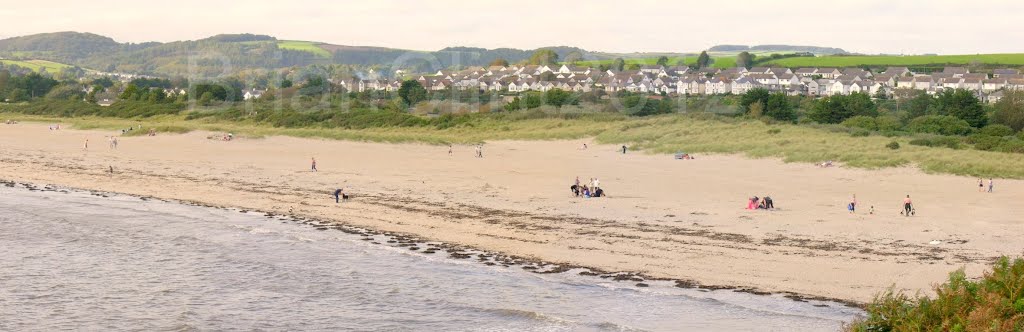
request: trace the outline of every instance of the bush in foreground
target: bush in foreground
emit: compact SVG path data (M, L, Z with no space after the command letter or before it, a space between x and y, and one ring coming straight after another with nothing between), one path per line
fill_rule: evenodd
M923 296L909 296L903 293L890 290L879 295L866 307L867 317L853 323L846 330L851 331L1024 331L1024 259L1019 258L1011 260L1003 256L994 265L992 271L986 272L982 279L977 281L968 280L963 269L950 273L948 282L935 287L936 296L932 298Z

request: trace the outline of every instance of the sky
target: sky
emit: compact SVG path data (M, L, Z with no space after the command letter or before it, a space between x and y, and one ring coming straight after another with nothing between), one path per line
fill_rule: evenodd
M587 1L533 0L501 1L474 0L270 1L175 0L171 1L49 0L45 1L13 1L0 7L0 38L47 32L69 31L90 32L110 37L120 42L172 41L199 39L222 33L251 33L272 35L280 39L317 41L342 45L375 46L421 50L436 50L449 46L532 48L563 45L608 52L694 52L719 44L779 44L839 47L851 52L901 54L1024 53L1024 1L1016 0L785 0L713 1L591 0Z

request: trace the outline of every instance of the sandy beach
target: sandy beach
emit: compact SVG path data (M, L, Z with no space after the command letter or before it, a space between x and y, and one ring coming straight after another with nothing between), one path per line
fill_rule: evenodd
M106 136L117 134L111 131L48 130L46 124L0 125L0 179L57 185L197 202L332 220L382 231L407 233L430 239L552 262L590 267L607 271L632 271L652 277L686 280L709 287L736 287L865 302L888 287L925 292L956 268L965 267L970 276L977 276L999 255L1021 255L1024 242L1018 235L1023 223L1024 181L995 179L995 193L978 193L977 178L926 174L911 168L869 170L784 163L774 159L750 159L737 156L697 156L696 160L674 160L671 155L622 154L618 147L588 143L590 149L580 150L583 141L489 142L483 147L484 158L475 158L473 146L455 146L451 157L446 146L368 143L277 137L224 141L208 138L213 132L119 138L119 148L109 149ZM583 183L596 176L610 197L586 199L572 197L569 187L577 176ZM745 210L748 196L772 196L776 211ZM900 215L904 195L912 196L918 213L913 218ZM340 187L354 199L336 205L331 192ZM845 208L854 193L860 203L856 215ZM316 157L318 172L310 172L310 160Z

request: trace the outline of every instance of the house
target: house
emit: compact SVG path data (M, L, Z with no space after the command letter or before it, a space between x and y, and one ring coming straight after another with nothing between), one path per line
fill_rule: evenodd
M1001 89L1005 87L1007 82L1005 79L999 78L992 79L987 79L982 81L982 91L990 92Z
M710 79L705 85L704 95L725 94L731 92L731 83L726 77L717 76Z
M640 68L640 72L647 73L655 74L660 76L661 75L666 74L664 66L656 65L645 65Z
M761 85L761 84L754 80L749 77L741 77L731 82L731 89L732 93L737 94L744 94L750 90Z
M970 72L967 68L963 67L944 67L942 74L950 74L954 77L961 77L965 74L971 73Z
M962 83L964 79L957 77L950 77L942 79L939 83L941 88L946 89L957 89L962 88Z
M806 91L808 96L818 96L820 95L819 84L817 81L813 80L809 80L809 81L802 83Z
M676 93L681 95L692 94L703 94L703 78L698 76L694 76L692 77L685 77L681 79L677 83L676 87L677 87Z
M794 73L797 75L803 77L810 77L815 75L817 71L817 68L800 68Z
M1021 74L1019 70L1015 69L994 69L993 72L993 77L998 78L1004 77L1008 75L1019 75Z
M245 91L247 92L242 94L242 99L249 100L258 98L263 95L264 90L250 89Z
M923 90L927 91L931 89L934 82L932 76L923 75L921 76L914 77L914 81L913 86L914 89Z
M832 82L829 86L828 95L846 95L850 93L850 88L854 81L843 81L837 80Z
M841 71L835 68L819 68L817 72L816 71L816 75L820 75L823 78L830 79L834 79L843 74L842 73Z
M894 77L900 77L909 75L911 76L914 74L906 67L888 67L883 73L888 75L892 75Z
M753 67L746 71L750 73L761 74L766 74L771 73L771 68L767 67Z
M790 73L786 73L784 74L778 75L778 84L784 87L791 86L800 85L800 80L798 76L794 74Z
M1004 94L1005 93L1001 90L990 93L986 97L985 95L985 99L989 104L994 104L998 102L1003 98Z
M773 68L769 68L768 72L773 74L777 76L780 76L786 74L793 74L793 72L791 69L787 68L771 67Z

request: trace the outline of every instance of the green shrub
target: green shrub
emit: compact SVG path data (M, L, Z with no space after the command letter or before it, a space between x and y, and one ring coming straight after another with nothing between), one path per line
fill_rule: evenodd
M772 128L767 131L768 134L772 134L773 135L781 133L781 129L777 128Z
M983 127L978 133L982 135L999 137L1010 136L1014 135L1014 130L1008 126L1000 124L993 124Z
M993 149L994 151L1014 153L1024 153L1024 140L1014 138L1012 139L1005 139L997 146Z
M925 133L943 135L965 135L971 133L972 128L968 122L951 116L930 115L928 116L923 116L913 119L908 125L908 130L917 133Z
M887 116L880 116L874 119L877 126L877 130L883 132L892 132L900 130L903 127L900 121L897 117L893 116L885 115Z
M853 137L865 137L870 136L871 133L872 132L866 129L861 129L857 128L859 129L854 129L851 133L852 138Z
M1024 263L1024 259L1017 258L1013 260L1003 257L995 262L991 271L984 274L983 278L977 281L969 280L962 269L950 273L948 282L935 287L936 298L921 296L912 297L900 292L896 292L891 289L876 296L874 300L865 307L866 317L853 323L847 329L851 331L1021 331L1024 327Z
M900 149L900 144L896 141L891 141L890 143L886 144L886 147L890 149L895 150Z
M1002 144L1004 139L1002 137L979 135L973 135L968 138L969 143L974 144L975 149L989 151L994 149L1001 144Z
M958 137L950 136L929 135L925 136L920 136L913 139L908 143L912 145L932 147L945 147L955 149L961 148L962 139Z
M874 131L878 130L878 126L875 118L868 116L855 116L845 120L841 124L846 127L863 129L869 131Z

